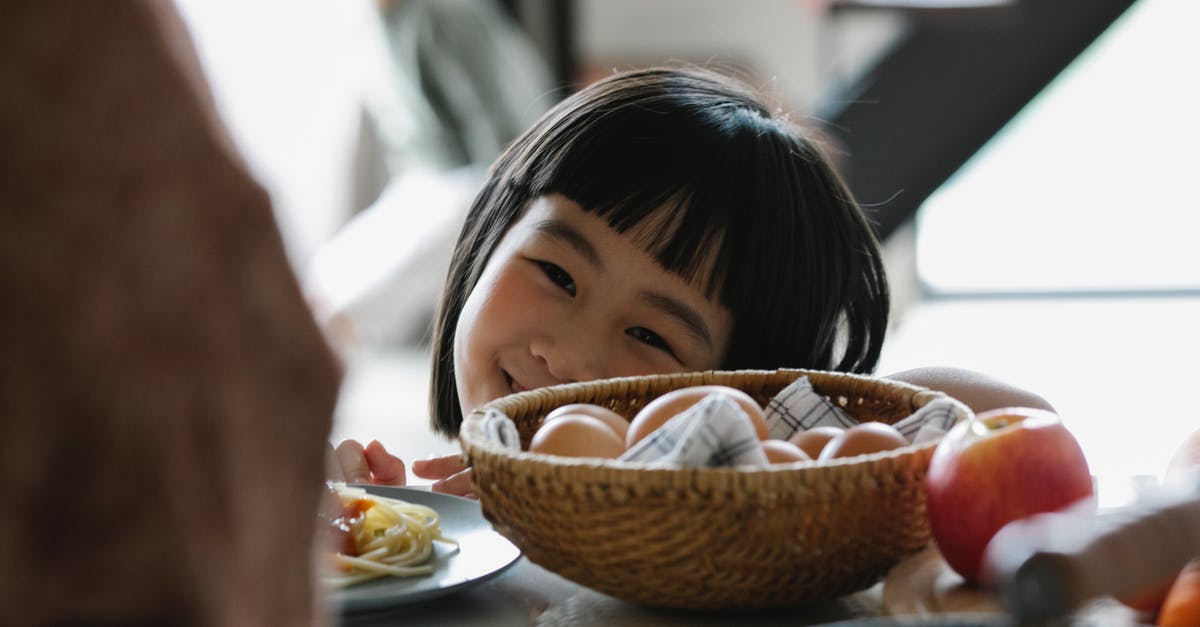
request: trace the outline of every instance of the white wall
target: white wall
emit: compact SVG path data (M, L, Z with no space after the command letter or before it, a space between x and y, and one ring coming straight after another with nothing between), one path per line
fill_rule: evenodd
M193 37L221 113L250 167L272 196L279 225L294 266L300 269L350 212L352 155L358 126L362 89L374 31L372 5L364 0L177 0L177 5Z

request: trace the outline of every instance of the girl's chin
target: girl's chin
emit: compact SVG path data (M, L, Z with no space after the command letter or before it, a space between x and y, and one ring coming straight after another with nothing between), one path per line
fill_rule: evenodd
M499 389L498 384L494 386L489 386L485 389L476 388L466 391L460 390L459 399L460 405L462 409L464 417L477 408L504 395L504 393L496 394Z

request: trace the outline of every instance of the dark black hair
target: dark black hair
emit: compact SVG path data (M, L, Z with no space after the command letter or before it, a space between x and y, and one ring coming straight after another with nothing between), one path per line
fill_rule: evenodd
M454 252L433 333L431 409L435 429L455 435L462 420L455 381L454 336L460 313L498 242L534 198L557 192L604 219L620 233L663 211L675 212L653 241L638 241L664 268L701 285L708 295L732 311L733 327L721 369L798 367L870 373L878 359L890 311L887 284L876 237L865 215L827 159L800 126L768 108L752 89L735 79L710 70L695 68L656 68L615 74L590 85L558 104L509 146L493 165L469 212Z

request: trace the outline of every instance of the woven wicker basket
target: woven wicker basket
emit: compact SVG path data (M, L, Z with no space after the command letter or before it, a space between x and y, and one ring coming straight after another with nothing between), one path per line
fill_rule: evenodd
M830 599L874 585L896 563L925 546L930 539L923 483L934 443L823 463L801 462L750 470L729 468L665 469L630 462L568 458L507 450L483 436L482 412L489 407L502 411L518 425L524 451L546 413L563 404L583 401L607 406L630 418L652 399L674 388L717 383L744 390L763 404L798 376L808 376L816 391L832 399L860 421L896 422L942 394L899 382L848 374L800 370L711 372L624 378L556 386L502 397L468 416L459 434L463 450L473 468L476 494L488 519L532 561L582 585L631 602L657 606L695 609L776 607ZM959 404L963 418L970 412Z

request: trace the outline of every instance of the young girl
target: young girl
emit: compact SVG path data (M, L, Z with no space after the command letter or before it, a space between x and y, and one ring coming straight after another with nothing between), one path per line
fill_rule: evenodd
M707 70L659 68L615 74L573 95L548 112L501 155L470 210L455 250L434 331L431 403L433 428L454 437L466 411L506 394L559 383L622 376L716 369L797 367L871 373L878 359L888 319L888 289L878 245L868 220L832 167L803 129L760 101L752 90L732 79ZM969 405L977 397L989 404L1045 404L1039 399L967 372L930 370L908 372L898 378L951 392ZM346 480L404 483L404 465L375 442L365 448L349 440L338 447L338 459ZM470 491L470 477L457 455L413 463L418 476L438 479L433 489L462 494Z

